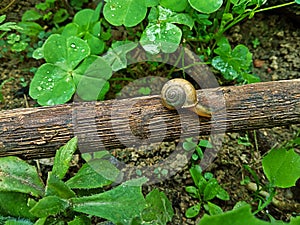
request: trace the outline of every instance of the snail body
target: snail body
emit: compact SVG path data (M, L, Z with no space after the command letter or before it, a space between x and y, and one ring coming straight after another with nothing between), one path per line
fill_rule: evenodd
M180 109L187 109L194 112L200 116L210 118L211 116L211 112L203 106L199 104L196 91L193 85L188 81L184 79L178 78L170 80L163 86L163 87L161 91L161 96L162 102L164 106L171 110Z

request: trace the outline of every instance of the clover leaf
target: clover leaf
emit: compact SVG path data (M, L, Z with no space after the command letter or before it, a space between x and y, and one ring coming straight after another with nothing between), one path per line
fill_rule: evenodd
M110 23L115 26L125 25L127 27L132 27L136 25L142 21L146 16L147 10L147 6L145 0L108 0L104 7L103 12L105 19Z
M77 89L79 97L85 100L92 100L103 99L104 95L108 91L109 85L107 81L112 74L111 68L106 62L105 60L97 56L90 56L90 49L87 43L83 40L75 36L67 37L53 33L46 41L41 50L46 63L39 67L34 77L31 82L29 93L32 98L37 99L37 102L41 105L51 105L62 104L70 100Z
M141 37L140 42L144 49L148 52L152 54L157 54L161 51L165 53L171 53L175 51L178 47L182 36L182 32L180 28L173 24L174 23L186 25L192 30L194 23L192 19L188 14L180 13L175 13L168 9L159 6L157 11L154 7L150 12L149 19L151 21L144 31Z
M198 11L202 13L204 13L208 14L212 13L216 11L222 6L223 2L223 0L188 0L191 6Z
M103 52L105 46L103 40L100 39L101 31L101 25L99 20L100 14L100 12L102 4L99 4L95 10L89 9L85 9L80 11L75 15L72 23L67 24L62 33L62 35L67 36L65 37L74 36L80 37L87 41L91 50L91 54L99 54Z
M218 43L218 47L213 51L220 56L213 57L212 66L219 70L223 75L225 79L229 80L240 79L250 83L250 81L255 82L258 78L256 80L254 75L249 74L250 69L252 64L252 55L247 47L241 44L238 45L232 50L230 45L227 39L221 39Z

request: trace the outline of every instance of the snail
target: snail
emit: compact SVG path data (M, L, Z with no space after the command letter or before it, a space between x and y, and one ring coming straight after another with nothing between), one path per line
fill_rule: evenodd
M193 86L190 82L184 79L178 78L170 80L163 86L163 87L161 91L161 97L163 105L169 109L172 110L181 108L190 110L194 112L200 116L210 118L211 116L211 112L206 108L199 103L198 100L195 88Z

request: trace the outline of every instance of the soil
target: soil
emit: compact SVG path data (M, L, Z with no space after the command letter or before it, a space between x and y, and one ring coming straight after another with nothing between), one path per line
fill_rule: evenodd
M253 71L264 81L271 81L300 78L300 25L294 18L276 11L257 14L253 19L243 22L229 30L227 35L232 45L245 44L252 51L254 66ZM256 172L262 183L268 183L262 171L261 158L269 150L292 138L300 130L300 125L295 124L290 126L237 133L230 133L226 134L222 147L213 163L208 167L206 171L212 172L219 182L228 192L230 196L230 201L223 201L217 200L213 202L221 206L224 211L230 210L239 201L246 201L256 206L257 202L253 202L253 192L239 183L247 176L252 176L242 167L246 164ZM27 107L33 107L37 105L28 95L28 84L33 76L32 68L37 68L40 62L27 58L21 53L18 54L4 54L5 57L0 58L0 83L8 79L13 78L3 86L2 92L5 100L0 103L0 110ZM170 224L195 224L204 213L204 209L197 218L189 219L184 216L186 209L196 203L184 190L185 186L192 185L192 181L188 169L191 164L187 164L182 170L169 179L154 185L146 186L142 189L147 194L154 186L165 192L171 201L175 212L175 216ZM256 216L268 220L268 213L277 219L288 221L292 215L300 215L300 210L288 207L289 205L300 204L300 181L297 186L291 189L277 190L277 198L286 203L286 208L278 208L271 204ZM139 151L138 155L134 149L128 150L125 157L121 156L116 149L116 154L129 164L140 165L152 163L169 154L177 143L163 143L158 145L150 146L151 153L144 154ZM5 12L8 21L17 21L27 9L35 6L36 0L18 1ZM237 141L239 137L245 137L246 134L253 146L240 145ZM133 73L137 75L133 79L142 77L145 71L144 64ZM128 82L118 83L114 81L112 87L114 92Z

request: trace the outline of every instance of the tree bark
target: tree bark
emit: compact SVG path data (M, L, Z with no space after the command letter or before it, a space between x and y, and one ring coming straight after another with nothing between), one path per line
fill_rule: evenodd
M293 80L258 83L248 85L223 87L199 90L197 92L200 102L212 111L212 119L200 118L191 112L184 110L177 112L166 109L161 103L159 95L119 100L111 100L99 102L78 102L50 107L29 108L0 111L0 156L18 156L25 159L40 158L54 156L56 149L64 144L74 136L79 138L79 147L85 151L92 151L136 146L163 141L171 141L184 137L199 135L204 135L272 127L300 123L300 79Z

